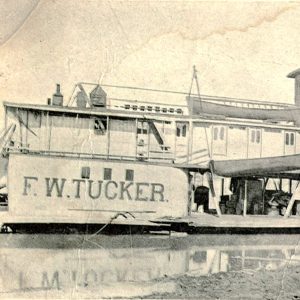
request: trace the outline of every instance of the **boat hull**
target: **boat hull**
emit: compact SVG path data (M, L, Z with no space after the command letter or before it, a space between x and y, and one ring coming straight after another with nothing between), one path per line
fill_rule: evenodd
M30 154L10 154L8 170L8 204L7 211L2 211L0 215L0 223L6 224L95 224L153 225L149 221L156 218L171 217L185 217L188 213L188 179L187 172L170 166L165 166L143 162L118 161L98 159L88 159Z

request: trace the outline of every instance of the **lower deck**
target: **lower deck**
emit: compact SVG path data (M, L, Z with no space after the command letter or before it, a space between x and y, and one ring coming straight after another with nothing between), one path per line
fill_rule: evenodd
M223 215L219 217L216 215L204 213L192 213L190 216L181 218L158 218L146 221L146 220L120 218L110 219L99 219L98 223L86 223L77 221L71 222L50 223L42 222L34 223L29 220L26 222L19 222L15 220L14 222L4 221L0 226L6 229L7 226L14 230L12 232L46 232L44 233L63 232L73 233L78 232L102 232L121 233L126 231L124 227L129 228L142 229L135 232L148 232L152 230L157 231L174 231L192 233L225 233L229 234L240 233L281 233L285 232L296 233L300 233L300 216L291 216L285 219L283 216L251 215L244 216L236 215Z
M245 216L237 215L224 215L220 216L206 213L193 213L189 216L184 218L168 219L167 218L155 220L155 223L165 224L169 224L172 230L181 231L186 231L191 233L195 232L210 233L218 233L222 232L227 233L243 233L247 232L251 233L260 232L283 232L288 231L297 233L300 233L300 216L292 216L285 218L282 216L256 215L249 215Z

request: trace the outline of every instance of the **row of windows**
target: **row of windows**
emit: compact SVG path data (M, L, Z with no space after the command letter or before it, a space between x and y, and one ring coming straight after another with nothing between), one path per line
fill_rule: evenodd
M129 109L136 111L138 110L143 111L148 111L150 112L155 111L153 112L172 113L183 114L183 110L179 108L175 109L176 108L170 108L155 106L150 106L140 105L142 106L132 105L127 104L124 106L126 110L130 110Z
M94 124L94 129L96 134L105 135L107 128L107 119L102 119L96 118ZM214 127L213 132L213 140L225 140L225 127ZM250 142L259 144L261 141L261 130L250 130ZM176 130L176 137L186 137L187 133L187 125L185 124L177 123ZM137 134L148 134L149 126L148 122L138 121ZM285 145L293 146L295 143L295 133L285 133ZM170 124L170 122L166 122L166 124Z
M213 132L213 139L216 140L224 140L225 136L225 131L224 127L214 127ZM259 144L261 141L261 131L259 130L251 130L250 133L250 142ZM288 145L293 146L295 143L295 133L286 133L285 136L285 145Z
M95 134L100 135L105 135L107 130L107 118L94 118L94 130ZM225 140L225 128L222 126L218 127L213 127L213 140ZM176 137L187 137L187 124L177 123L176 126ZM261 141L261 131L254 129L250 131L250 142L259 144ZM148 134L149 130L149 126L148 122L138 121L137 134ZM291 132L289 133L285 133L285 145L293 146L295 143L295 133ZM165 121L166 124L170 124L172 122ZM265 129L265 131L270 131L270 129Z
M103 173L103 180L112 180L112 169L110 168L104 168ZM81 172L81 178L84 179L90 179L90 167L82 167ZM125 181L133 181L134 179L134 170L128 169L126 169L125 176Z
M107 119L96 118L94 121L94 130L95 134L100 135L105 135L107 130ZM137 134L148 134L149 130L149 123L145 121L138 121L137 126ZM125 129L126 125L126 121L123 122L121 121L119 130ZM169 121L164 121L164 124L171 124L171 122ZM184 137L186 134L186 126L185 129L183 131Z

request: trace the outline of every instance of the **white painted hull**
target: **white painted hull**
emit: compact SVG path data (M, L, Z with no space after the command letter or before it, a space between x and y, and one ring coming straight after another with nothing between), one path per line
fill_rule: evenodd
M108 223L119 224L143 225L150 224L149 220L165 217L185 217L188 212L188 179L185 171L168 166L162 166L141 162L133 162L91 159L82 159L25 154L10 154L8 172L8 210L0 212L0 222L6 224L20 223L67 224L104 224Z

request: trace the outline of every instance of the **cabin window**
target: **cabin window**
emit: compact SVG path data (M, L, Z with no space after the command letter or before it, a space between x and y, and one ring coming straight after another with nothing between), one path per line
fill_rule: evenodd
M104 177L103 175L104 179L105 180L111 180L112 178L112 169L110 168L104 168Z
M215 127L213 132L214 140L217 140L218 138L218 128Z
M294 133L291 133L290 136L290 145L294 145Z
M224 140L224 127L221 127L220 130L220 140Z
M256 143L258 143L259 145L261 138L260 134L261 136L261 134L259 130L257 130L256 133Z
M81 178L84 179L89 179L90 177L90 167L82 167L81 172Z
M127 169L126 171L125 178L126 181L133 181L134 177L134 170Z
M97 118L94 121L94 133L98 135L105 135L107 130L107 119L103 119Z
M178 123L176 129L176 133L177 137L186 137L187 133L187 126L186 124L182 124Z
M148 132L148 123L146 123L148 122L138 121L137 128L137 133L140 134L147 134Z
M225 138L225 128L223 127L214 127L213 132L213 139L216 140L224 140Z
M170 108L169 111L170 113L174 113L175 109L174 111L174 108Z
M286 145L290 145L293 146L295 142L295 138L294 133L286 133L285 136L285 143Z
M186 135L186 125L183 125L182 130L182 136L185 137Z
M128 109L126 110L130 109L130 105L126 104L125 105L125 109Z
M251 143L255 143L259 144L261 141L261 134L260 130L253 130L255 129L251 130L251 140L250 138Z
M251 130L251 142L254 143L255 141L255 131L253 130Z

